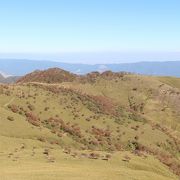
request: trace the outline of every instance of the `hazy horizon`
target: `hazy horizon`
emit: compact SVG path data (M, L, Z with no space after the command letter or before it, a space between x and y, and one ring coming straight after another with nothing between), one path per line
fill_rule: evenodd
M159 62L176 61L180 61L180 53L176 52L172 53L168 52L164 53L157 53L159 52L153 53L147 52L143 53L137 52L130 53L124 52L95 52L97 53L89 52L84 53L78 52L75 52L71 53L57 53L53 54L39 53L34 54L26 53L11 53L13 54L5 53L0 53L0 61L3 59L14 59L25 60L52 61L66 63L72 63L79 64L77 63L84 64L112 64L127 63L148 62L152 62L156 61Z

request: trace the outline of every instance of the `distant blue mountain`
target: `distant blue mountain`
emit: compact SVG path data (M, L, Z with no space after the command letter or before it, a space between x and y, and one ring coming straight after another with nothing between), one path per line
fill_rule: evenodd
M141 74L148 75L170 76L173 76L180 77L180 61L155 62L141 62L133 63L111 64L97 64L93 65L85 64L75 64L65 63L50 61L42 61L28 60L6 59L0 59L0 71L9 74L16 76L21 76L31 72L35 70L42 70L54 67L58 67L77 74L85 74L94 71L101 71L110 70L116 72L123 71Z

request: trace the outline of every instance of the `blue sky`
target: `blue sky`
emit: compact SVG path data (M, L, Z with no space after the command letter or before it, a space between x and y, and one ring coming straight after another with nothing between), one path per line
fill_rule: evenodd
M180 60L180 0L31 0L27 1L23 0L0 0L0 58L24 58L57 60L71 62L85 62L89 63L102 62L122 62L154 60Z

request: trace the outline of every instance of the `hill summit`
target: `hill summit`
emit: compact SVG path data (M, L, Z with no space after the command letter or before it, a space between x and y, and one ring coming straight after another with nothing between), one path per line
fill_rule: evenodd
M59 68L50 68L46 70L37 70L24 76L17 81L19 83L35 82L50 83L55 83L68 82L72 82L75 78L76 80L77 75L74 74L67 71L63 70Z

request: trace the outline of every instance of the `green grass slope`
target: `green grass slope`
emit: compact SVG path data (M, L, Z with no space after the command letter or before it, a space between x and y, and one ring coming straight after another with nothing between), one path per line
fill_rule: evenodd
M12 180L27 179L86 179L124 179L177 179L180 174L180 149L179 145L180 119L180 91L178 88L179 79L169 78L168 82L160 78L143 76L128 74L121 74L108 72L103 74L91 74L86 77L81 77L72 82L65 82L53 84L49 84L33 82L29 83L20 83L12 85L0 85L0 92L0 176L4 179Z

